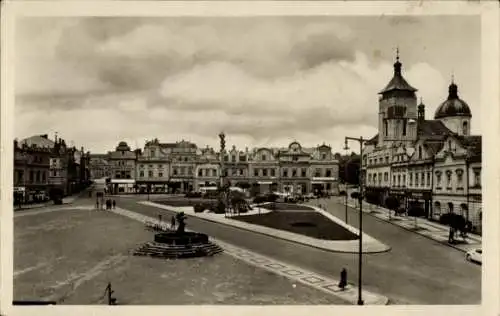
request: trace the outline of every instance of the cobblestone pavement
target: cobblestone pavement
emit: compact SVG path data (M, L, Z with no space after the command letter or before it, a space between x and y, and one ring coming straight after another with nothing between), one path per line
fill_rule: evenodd
M365 213L364 217L364 230L367 234L392 247L390 252L363 255L363 283L365 289L388 296L391 304L479 304L481 300L481 266L467 262L463 253L434 241L386 222ZM358 258L357 254L334 253L224 225L189 216L187 222L188 228L205 233L215 238L271 258L297 266L322 275L337 277L344 266L348 271L348 279L354 283L357 279L357 270ZM156 218L159 214L168 219L175 213L150 206L138 204L138 199L118 199L118 206L138 213ZM327 207L328 211L342 220L346 213L344 206L335 203L336 206ZM357 227L358 211L349 210L348 224Z
M32 216L16 217L14 223L14 299L19 300L55 300L62 304L104 304L103 292L108 282L112 283L119 304L346 304L343 300L322 291L268 271L224 254L208 258L180 260L165 260L131 256L130 252L140 243L152 240L154 234L145 230L143 224L109 212L91 210L76 206L62 211L42 212Z

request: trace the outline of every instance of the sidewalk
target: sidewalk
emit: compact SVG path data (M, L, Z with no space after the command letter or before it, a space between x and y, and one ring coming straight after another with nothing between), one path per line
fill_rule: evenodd
M473 249L481 248L482 240L481 236L470 233L467 234L466 240L461 243L452 245L448 243L449 227L438 223L436 223L424 218L417 218L415 223L415 218L406 216L395 216L393 211L390 212L388 209L375 205L363 201L363 212L367 213L375 217L385 221L434 240L447 245L461 251L466 252ZM359 210L359 208L353 199L348 199L347 205L354 209ZM345 198L341 198L336 202L342 205L345 205ZM457 238L458 241L462 242L462 238Z
M142 201L138 204L146 205L179 213L183 212L187 215L214 222L274 237L332 252L355 253L359 251L359 239L349 240L332 240L318 239L291 232L276 229L254 224L250 224L227 217L223 214L207 213L195 213L192 207L177 207L160 204L149 201ZM377 253L389 251L391 248L363 232L363 253ZM317 211L332 221L357 235L359 234L359 230L346 224L332 215L320 209L313 206Z
M35 209L51 207L58 207L65 206L69 204L72 204L80 195L79 193L78 195L70 196L63 198L63 202L61 205L57 205L52 202L54 201L48 201L43 203L33 204L24 205L20 208L17 206L13 206L13 211L16 212Z

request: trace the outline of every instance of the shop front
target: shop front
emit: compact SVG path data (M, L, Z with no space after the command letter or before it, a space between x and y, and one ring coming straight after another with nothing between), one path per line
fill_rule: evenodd
M424 210L426 219L432 217L432 190L412 190L407 192L406 196L407 198L407 209L410 209L414 207L422 208Z
M114 194L130 194L135 192L135 188L136 182L134 179L111 179L110 183L111 185L111 193Z
M172 178L168 183L168 193L175 194L182 194L193 191L194 189L193 181L192 179L180 178Z

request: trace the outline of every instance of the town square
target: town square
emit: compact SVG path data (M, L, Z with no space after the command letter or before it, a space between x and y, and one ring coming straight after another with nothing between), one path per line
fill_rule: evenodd
M322 16L193 17L28 17L16 21L16 92L12 175L13 241L13 305L237 305L369 305L481 305L483 298L483 238L487 229L483 217L484 185L482 117L489 115L481 95L481 19L477 16Z

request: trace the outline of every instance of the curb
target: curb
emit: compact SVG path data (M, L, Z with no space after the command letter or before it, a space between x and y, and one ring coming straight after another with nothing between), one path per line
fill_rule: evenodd
M249 228L235 226L225 223L220 222L212 219L195 216L191 214L185 214L186 216L193 217L198 219L207 221L221 225L229 226L229 227L263 235L290 242L318 249L324 251L335 253L353 254L357 254L359 251L348 251L336 250L325 248L304 242L299 241L297 240L284 238L280 236L274 235L270 233L267 233L253 230ZM387 249L377 251L363 252L364 255L382 253L390 251L392 247L386 245ZM167 209L153 205L148 205L150 206L177 213L175 210ZM140 202L137 202L138 204L147 205ZM160 205L166 207L166 205Z
M372 217L384 222L389 223L402 229L412 232L435 242L442 245L445 245L465 253L469 252L454 245L441 241L435 239L429 236L420 233L403 226L399 225L396 223L392 221L382 219L374 215L370 212L364 212L364 213L369 215ZM350 205L347 206L359 212L359 209L351 207Z

